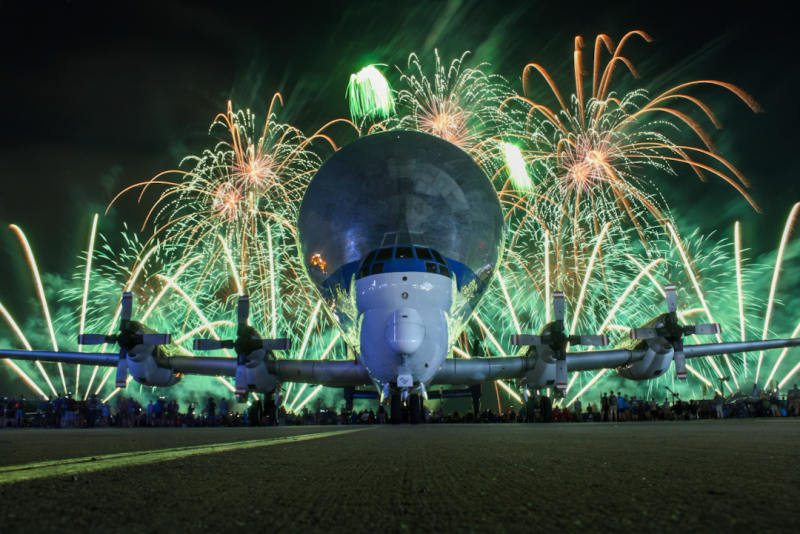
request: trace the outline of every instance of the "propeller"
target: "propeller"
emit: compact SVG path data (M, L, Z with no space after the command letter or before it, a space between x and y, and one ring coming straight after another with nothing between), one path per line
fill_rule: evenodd
M237 364L235 378L235 393L240 402L247 396L247 376L246 369L247 357L254 352L259 350L272 351L291 349L291 341L287 339L261 339L256 330L248 324L250 311L249 295L241 295L238 300L237 307L237 338L233 340L201 339L195 339L193 345L195 351L205 351L225 349L234 349L237 355Z
M127 384L128 365L127 356L129 350L140 344L149 345L167 345L171 343L171 334L153 333L137 334L141 327L139 323L131 320L133 297L131 292L123 292L121 304L119 333L114 335L92 334L79 334L77 342L81 345L117 344L120 349L117 367L116 382L116 388L125 388Z
M511 336L511 344L518 346L548 346L553 350L556 361L556 390L562 392L567 389L567 366L566 357L568 345L599 346L605 346L609 344L609 339L607 335L569 335L565 330L565 301L564 292L556 291L553 296L554 321L545 326L544 332L540 335L515 334Z
M668 309L668 313L661 316L660 321L664 325L659 328L639 328L631 330L630 337L634 340L643 340L661 337L668 341L672 345L674 352L673 357L676 375L679 380L686 380L687 377L683 338L688 335L713 335L721 333L721 325L717 323L690 325L682 325L678 322L677 311L678 306L676 289L676 285L665 285L664 287Z

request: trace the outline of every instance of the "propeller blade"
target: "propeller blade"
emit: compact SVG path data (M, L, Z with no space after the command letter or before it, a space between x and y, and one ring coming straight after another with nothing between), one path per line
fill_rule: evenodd
M385 383L383 389L381 390L380 403L381 404L383 403L385 399L389 396L389 387L390 387L389 383Z
M523 395L524 399L527 403L528 399L529 401L530 395L529 389L526 383L523 387Z
M721 333L721 325L717 323L712 323L708 324L703 324L695 325L687 327L687 330L691 330L691 333L695 335L713 335ZM687 334L690 334L690 332L687 331Z
M568 375L567 370L567 363L566 359L561 359L556 361L556 390L560 392L566 391L568 379L567 378Z
M112 335L108 336L100 334L78 334L78 344L83 345L92 345L111 344L116 343L116 336Z
M563 321L565 317L565 300L564 293L560 291L555 291L553 295L553 301L554 317L556 321Z
M244 362L244 358L240 358L236 369L235 380L235 394L238 396L242 396L246 397L248 391L247 384L247 376L246 367Z
M167 345L171 343L171 334L162 334L156 333L154 334L145 334L143 337L143 343L146 345Z
M195 339L193 343L193 349L197 351L204 351L219 350L223 348L223 340L207 339Z
M131 320L132 312L132 293L128 292L124 292L122 297L120 319L121 317L121 329L123 328L122 323L126 322Z
M687 376L685 356L683 344L683 340L679 339L673 343L674 352L673 359L674 362L676 375L679 380L686 380Z
M511 344L514 346L538 346L543 344L541 338L541 336L537 335L517 334L511 335Z
M127 357L128 350L127 347L122 347L119 354L119 358L117 367L116 380L116 388L124 389L127 385L128 364Z
M249 317L249 295L243 295L239 297L237 311L238 324L247 324Z
M605 335L582 335L577 337L581 338L578 345L589 346L606 346L610 344L609 336Z
M677 313L678 305L677 298L676 285L665 285L664 288L665 291L668 310L671 313Z
M420 381L420 388L421 394L425 401L428 401L428 396L427 391L423 382Z
M637 328L635 329L631 329L630 334L630 339L634 340L653 339L658 337L656 328Z
M270 339L262 340L262 347L264 350L277 351L290 350L292 345L290 339L280 338L282 339Z

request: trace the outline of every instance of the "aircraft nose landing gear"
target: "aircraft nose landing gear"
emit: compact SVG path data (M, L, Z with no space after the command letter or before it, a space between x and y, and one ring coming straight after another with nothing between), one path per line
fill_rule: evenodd
M390 417L392 425L398 425L402 423L402 401L400 393L392 393L390 401Z
M409 393L407 389L400 393L395 393L391 395L390 402L390 420L392 425L398 425L403 423L404 405L408 409L409 417L407 421L414 425L422 423L422 407L420 395L416 393Z

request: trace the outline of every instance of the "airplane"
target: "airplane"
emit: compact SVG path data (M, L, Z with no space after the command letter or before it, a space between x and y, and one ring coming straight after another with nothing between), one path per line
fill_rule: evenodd
M297 218L304 270L329 308L356 359L334 361L302 360L276 356L276 352L292 350L288 339L263 339L249 323L249 297L240 295L237 310L238 326L236 340L194 340L194 352L233 348L237 357L188 356L171 344L171 335L159 333L132 319L132 294L122 294L119 333L111 336L81 333L78 340L83 345L117 344L117 353L100 353L0 350L0 358L117 367L116 387L125 388L129 377L144 386L169 387L179 383L184 375L232 377L239 400L252 391L270 398L270 422L281 399L281 384L302 383L343 389L348 410L356 397L389 399L391 424L401 424L403 403L409 407L411 424L420 423L422 400L437 396L471 397L477 414L480 409L480 383L515 379L527 398L530 391L552 389L564 396L569 372L612 369L627 380L642 381L663 376L673 364L678 380L686 380L686 360L701 357L800 346L800 338L686 345L685 336L719 334L720 324L682 325L678 320L676 286L665 285L667 310L639 328L632 329L629 338L610 350L569 351L570 345L607 346L610 340L605 335L573 335L565 330L565 298L561 291L553 291L553 319L536 335L520 333L511 336L512 345L530 347L519 356L458 358L448 357L496 272L502 256L505 232L503 215L495 189L480 167L463 150L437 137L413 131L391 131L363 137L337 151L322 165L307 187ZM456 386L446 391L431 391L431 387Z

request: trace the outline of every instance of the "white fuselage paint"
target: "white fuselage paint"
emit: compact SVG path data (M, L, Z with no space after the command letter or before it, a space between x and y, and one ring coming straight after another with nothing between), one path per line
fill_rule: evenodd
M400 272L372 275L356 281L356 296L359 313L363 315L360 338L360 357L374 383L380 388L387 383L396 388L399 375L412 375L414 384L424 383L428 384L443 364L449 352L448 329L448 315L452 302L452 280L439 274L416 272ZM424 338L414 354L405 355L406 365L403 356L395 352L387 339L387 327L391 325L393 313L400 308L412 308L418 315L424 329Z

